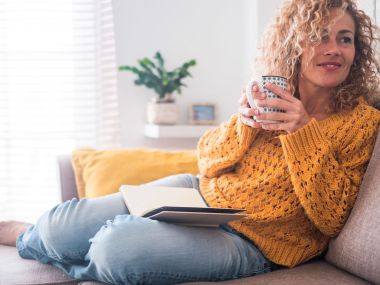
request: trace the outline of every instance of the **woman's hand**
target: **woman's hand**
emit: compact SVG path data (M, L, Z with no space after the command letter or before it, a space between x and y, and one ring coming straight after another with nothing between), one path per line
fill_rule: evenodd
M258 109L249 105L247 97L246 87L242 87L242 95L239 101L239 109L240 119L242 123L248 126L255 128L261 128L261 123L257 122L253 119L253 116L257 116L259 113ZM252 90L253 97L260 98L265 98L265 94L262 94L259 90L258 86L257 85L253 85Z
M275 99L264 98L256 101L258 107L268 107L281 109L285 110L285 113L279 112L265 113L256 115L256 120L271 120L280 121L277 123L268 123L262 122L261 127L266 130L283 130L292 133L306 125L311 119L311 118L305 109L302 102L298 99L292 96L289 92L274 84L267 83L266 88L274 93L280 97Z

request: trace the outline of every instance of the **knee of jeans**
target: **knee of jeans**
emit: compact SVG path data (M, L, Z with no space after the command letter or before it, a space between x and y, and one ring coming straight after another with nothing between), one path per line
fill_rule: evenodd
M187 187L192 188L200 189L199 188L199 182L197 177L190 173L184 173L182 174L178 174L178 176L182 178L185 182L186 180Z
M146 185L158 186L179 187L183 187L194 188L199 189L199 184L198 177L193 175L194 174L187 173L184 173L180 174L176 174L164 177L159 179L145 184Z
M117 280L125 280L126 277L131 283L133 278L139 278L144 272L148 272L156 267L155 263L162 262L156 249L153 253L152 249L155 245L154 233L151 232L151 226L158 222L138 217L125 215L122 222L118 221L119 216L116 217L114 221L110 221L104 226L100 230L91 241L91 245L87 257L91 263L95 266L100 274L111 276ZM160 250L165 251L165 249Z
M186 173L182 175L185 177L183 178L187 180L189 185L188 187L192 188L199 189L199 181L198 177L190 173Z
M73 240L75 240L77 233L75 229L72 225L75 221L68 222L73 219L71 219L68 214L69 210L79 201L75 198L58 205L47 212L39 219L36 225L39 231L40 237L45 247L48 252L53 253L61 252L66 249Z

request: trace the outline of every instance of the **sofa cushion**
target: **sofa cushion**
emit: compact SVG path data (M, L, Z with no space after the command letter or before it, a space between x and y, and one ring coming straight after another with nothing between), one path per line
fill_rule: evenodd
M316 261L307 263L291 269L280 269L276 271L251 277L227 281L210 283L211 282L184 283L183 285L210 285L214 284L227 285L306 285L320 285L331 284L342 285L340 284L349 285L370 285L371 283L357 277L341 270L331 265L324 261Z
M366 171L357 200L349 217L342 231L337 238L330 242L326 259L331 263L354 274L379 285L380 283L380 205L380 131L375 145L371 160Z
M273 272L251 277L212 283L206 282L184 283L193 285L210 284L237 285L275 285L302 285L306 284L311 285L337 284L354 285L369 285L370 283L343 271L338 269L324 261L311 262L291 269L281 269ZM58 284L101 285L106 283L91 281L75 281L57 269L50 265L42 264L33 260L28 260L20 258L15 247L0 246L0 284L17 284L21 285L44 284Z
M92 149L85 149L77 150L72 153L72 161L78 194L79 198L88 197L96 197L117 192L121 184L128 184L135 185L144 183L166 176L179 173L187 173L198 174L196 152L192 150L184 151L166 151L154 149L143 149L94 150Z
M214 284L227 285L306 285L318 285L333 284L356 285L369 285L372 284L355 276L336 268L324 261L318 261L309 263L290 269L281 269L273 272L245 278L216 282L199 282L183 283L183 285L210 285ZM79 285L101 285L102 283L91 281L86 281L84 282L80 282Z
M60 270L50 265L40 263L34 260L21 259L15 247L11 247L0 245L0 284L20 284L18 285L27 284L29 285L34 284L77 284L77 282L65 274Z

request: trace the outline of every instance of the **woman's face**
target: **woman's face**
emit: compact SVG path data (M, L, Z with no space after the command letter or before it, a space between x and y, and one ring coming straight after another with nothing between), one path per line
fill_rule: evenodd
M328 89L335 87L344 81L347 77L354 60L355 54L354 35L355 37L355 24L351 15L346 12L343 16L339 15L340 11L336 9L331 11L330 18L331 26L329 31L326 31L322 38L322 43L312 48L305 48L301 60L301 72L299 80L300 87L314 87Z

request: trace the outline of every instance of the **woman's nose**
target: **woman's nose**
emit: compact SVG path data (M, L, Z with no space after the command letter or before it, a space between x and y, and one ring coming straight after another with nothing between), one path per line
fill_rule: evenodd
M336 56L341 55L341 52L338 44L334 41L329 41L329 42L325 44L325 50L324 55Z

